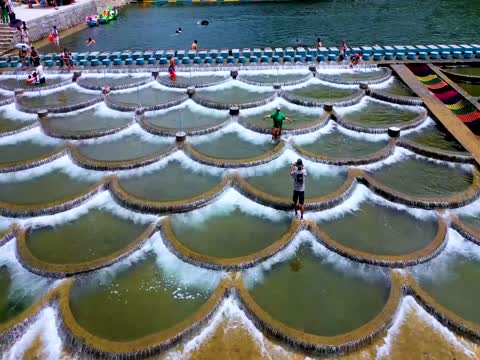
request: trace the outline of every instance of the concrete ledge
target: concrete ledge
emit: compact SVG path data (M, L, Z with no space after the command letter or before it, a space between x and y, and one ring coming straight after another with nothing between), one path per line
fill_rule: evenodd
M397 143L397 146L402 147L411 151L419 155L436 159L450 162L461 163L474 164L474 160L471 155L466 152L452 152L433 148L425 146L418 144L411 140L407 138L400 138Z
M457 216L453 216L451 223L451 227L458 232L466 239L480 246L480 233L478 230L474 229L466 224L459 218Z
M177 133L178 129L172 128L163 128L156 125L150 122L147 117L141 116L136 119L138 123L142 128L143 130L154 135L163 136L169 136L173 137ZM203 135L215 132L223 128L232 123L232 119L227 117L227 120L223 122L216 125L211 126L202 128L183 129L187 136L196 136Z
M347 178L343 184L334 192L318 198L310 199L305 199L305 210L322 210L334 207L341 203L347 198L349 197L356 183L356 178L358 175L357 169L350 168L349 170ZM279 210L291 210L291 199L274 196L257 189L246 180L235 174L232 186L242 194L256 202Z
M115 128L104 130L80 131L80 132L65 130L58 130L51 127L49 117L45 118L39 119L40 124L43 132L49 136L56 138L68 140L82 140L89 139L98 138L114 134L128 128L135 123L132 119L129 123Z
M67 146L63 146L39 157L31 159L20 161L16 161L5 163L0 164L0 173L6 173L19 171L28 169L42 165L53 161L67 154Z
M226 178L209 191L205 193L191 198L174 201L154 201L135 197L122 188L117 178L113 176L110 188L112 194L115 200L121 205L127 208L146 213L164 213L168 212L173 213L190 211L208 204L215 200L219 196L227 189L231 182L230 178Z
M127 257L141 247L153 234L156 230L156 224L152 224L144 230L142 234L137 238L132 240L127 246L107 256L90 261L73 264L58 264L46 262L35 257L31 252L27 244L27 239L31 231L30 227L19 231L17 237L17 257L23 266L31 272L46 277L61 278L68 277L73 275L92 271L109 266Z
M371 153L362 158L337 158L329 156L317 154L304 149L300 146L294 143L293 142L293 146L296 152L314 162L340 166L355 166L368 164L380 161L385 159L393 154L397 140L391 139L386 146L382 149L376 152Z
M255 157L243 159L227 159L215 158L202 154L189 144L187 143L183 145L183 149L186 155L197 162L203 164L223 168L236 168L251 167L256 166L267 163L279 157L283 152L286 143L282 140L276 145L274 149L263 154Z
M307 125L303 127L287 130L282 128L282 134L289 135L299 135L308 133L313 132L323 127L327 124L329 120L330 114L325 112L319 119L312 122L314 124L311 126ZM250 123L246 120L241 117L238 119L238 123L244 127L255 132L265 134L271 134L271 127L261 127Z
M214 81L214 82L198 84L194 85L188 84L181 84L168 81L165 81L162 77L158 77L156 81L157 81L161 84L167 87L174 88L179 88L186 89L191 86L195 87L196 88L203 88L222 84L227 82L231 80L230 76L220 81Z
M404 105L423 106L423 100L419 98L406 96L402 96L392 95L387 93L380 90L375 90L369 89L368 95L373 98L384 101Z
M38 122L34 122L34 123L27 125L18 129L13 130L5 132L0 132L0 138L5 137L11 136L27 131L35 128L39 126L39 124Z
M168 102L160 104L150 105L146 106L142 105L128 104L121 104L113 102L108 95L105 98L105 104L111 109L123 112L133 112L140 108L144 109L144 111L150 111L166 109L175 106L179 105L184 102L189 98L187 94L182 94L178 99Z
M252 267L260 263L273 256L288 245L302 227L300 222L297 219L292 221L287 232L282 235L282 237L267 247L263 249L246 256L231 258L221 258L196 252L184 245L178 240L173 231L170 218L166 218L161 225L162 238L165 245L172 253L182 260L197 266L210 269L225 271L236 271Z
M177 145L172 145L164 152L146 156L139 158L130 160L108 161L97 160L86 156L80 153L77 148L73 146L69 146L69 155L72 161L77 165L83 168L98 171L108 171L127 170L134 169L152 164L168 156L178 150Z
M430 243L425 247L413 252L400 255L385 255L375 254L359 250L343 245L331 237L325 232L314 222L309 222L308 227L320 243L332 251L353 261L372 265L385 267L400 268L417 265L426 262L439 255L446 245L446 241L447 225L443 219L437 216L437 233Z
M150 78L151 79L146 79L133 83L122 85L111 86L107 84L111 91L121 90L126 89L133 88L147 84L154 81L154 80ZM86 89L91 90L103 91L104 87L104 86L91 85L87 83L87 79L84 77L79 77L77 81L77 84L81 87Z
M106 178L87 188L86 190L67 199L61 199L56 201L37 204L13 204L4 202L0 202L0 213L2 216L18 218L21 217L30 217L44 215L50 215L66 211L78 206L97 194L103 191L107 188L111 178Z
M195 333L211 319L221 304L223 299L230 294L229 288L230 284L227 280L223 280L205 303L192 315L170 328L135 340L122 342L109 340L92 334L77 322L70 307L70 294L73 282L68 283L66 286L62 287L59 296L59 309L61 316L61 323L60 327L66 336L69 346L72 350L77 351L90 357L92 356L113 359L129 359L150 356L170 348L184 339L189 337Z
M282 90L280 96L286 100L294 104L309 107L322 107L326 104L332 104L338 107L345 107L353 105L359 103L365 95L365 91L360 89L355 93L350 96L342 98L334 99L323 99L309 98L301 96L296 95Z
M341 80L334 76L317 72L315 76L321 80L326 81L332 83L346 85L360 85L361 83L372 84L376 84L381 83L386 81L390 78L392 74L392 70L387 67L382 67L377 69L382 70L383 74L377 78L370 79L354 80Z
M283 86L291 86L303 83L313 78L313 74L309 74L304 77L297 80L287 81L277 83ZM274 86L274 84L268 83L264 83L246 79L245 77L244 79L240 73L238 80L242 82L250 85L267 87L272 86Z
M409 286L408 293L413 296L418 303L429 313L432 315L442 324L453 330L460 335L465 336L475 341L480 340L480 326L464 319L438 302L418 285L417 281L411 276L406 279Z
M262 106L271 102L279 96L275 91L271 96L261 100L247 103L239 104L227 104L217 103L201 96L197 94L193 95L192 99L198 104L208 108L223 110L228 110L232 107L236 106L240 109L247 109Z
M384 127L369 127L366 125L345 120L334 111L332 117L338 124L346 129L362 133L379 134L384 134L388 133L388 128L392 126L392 124L387 125ZM423 111L413 119L409 121L395 126L402 130L406 130L415 128L422 124L426 120L428 116L427 111Z
M384 331L391 323L395 315L402 296L402 282L400 276L390 271L390 292L389 297L383 309L377 316L367 323L359 328L350 332L337 336L327 337L306 333L298 329L290 327L275 319L258 305L248 291L243 281L239 282L236 289L240 302L241 307L245 312L250 320L265 334L281 341L296 349L319 355L336 354L341 354L359 349L360 347L370 343Z
M37 114L40 110L46 110L50 113L65 113L74 111L89 107L93 105L101 102L105 99L101 95L99 96L94 96L90 100L71 105L67 106L55 107L43 107L45 106L37 107L28 107L21 104L16 100L15 103L17 110L28 113L33 113Z

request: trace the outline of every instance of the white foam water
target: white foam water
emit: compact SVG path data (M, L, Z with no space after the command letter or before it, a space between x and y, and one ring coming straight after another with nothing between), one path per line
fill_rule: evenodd
M10 348L8 352L3 355L3 360L10 360L23 359L26 351L32 346L36 338L39 337L41 342L41 347L35 355L45 360L57 360L62 358L62 353L63 349L62 342L57 329L57 321L55 308L50 307L46 307L35 317L35 321L30 325L23 336Z
M185 213L174 215L174 221L178 221L182 223L191 224L198 224L203 223L213 216L227 216L237 209L241 211L242 213L275 221L285 219L288 215L284 212L259 204L245 197L232 188L230 188L223 193L219 198L212 203L202 208Z
M475 217L479 215L480 215L480 199L478 199L473 202L465 206L456 209L448 210L451 212L456 215L471 217Z
M273 256L253 267L243 271L244 275L245 285L249 288L253 288L256 284L264 281L268 273L275 265L285 262L294 257L302 245L309 245L313 254L317 257L319 262L328 264L332 266L338 271L351 276L357 276L368 281L378 279L379 277L384 278L388 277L387 273L384 269L354 262L328 249L317 240L313 234L305 230L301 230L285 248Z
M238 80L231 79L223 83L207 87L201 89L201 92L209 92L218 91L235 88L258 93L270 92L274 92L273 86L262 86L247 84Z
M14 298L37 297L47 292L52 284L53 283L52 279L39 276L28 271L21 265L16 256L16 240L12 239L1 247L0 248L0 266L7 266L10 277L11 283L9 291L9 298Z
M186 89L168 87L159 83L158 81L152 81L145 84L130 88L111 91L110 95L111 94L121 94L134 93L141 90L148 89L166 91L166 92L185 93L186 95Z
M392 326L388 329L386 337L384 339L384 344L376 347L376 359L379 360L388 359L390 355L395 342L399 335L402 327L407 320L408 316L412 313L423 322L427 324L430 328L438 334L448 343L462 352L467 357L473 359L477 358L474 352L468 346L457 339L454 333L440 323L433 316L428 313L416 302L412 296L405 296L402 300L397 313L394 319Z
M286 68L286 69L279 68L277 69L254 70L243 69L239 72L239 76L246 75L244 76L266 75L305 75L305 76L312 73L311 72L307 67L302 67L291 69Z
M138 123L133 123L128 127L120 131L113 134L96 138L87 139L79 140L74 140L70 143L77 144L94 144L109 143L117 141L129 136L137 136L141 142L151 143L158 144L163 144L170 143L174 144L174 141L172 137L159 136L149 133L142 128Z
M310 86L320 85L333 88L346 89L358 89L358 85L351 85L334 83L319 79L320 78L314 77L312 78L299 84L284 86L282 89L286 91L290 91L303 88Z
M17 144L20 146L24 143L29 142L40 145L56 145L61 146L64 142L60 139L50 137L44 134L40 127L34 127L34 128L11 135L10 136L0 137L0 146L5 145L10 145Z
M9 96L14 96L14 92L12 91L11 91L4 89L0 88L0 95L2 96L11 97Z
M403 149L405 148L396 147L391 155L384 159L370 164L356 166L357 168L362 169L368 171L374 171L379 170L384 167L400 162L412 156L412 154L409 150Z
M272 173L286 166L293 164L298 158L302 157L290 148L287 148L279 157L267 163L253 167L237 169L237 172L246 177L255 176L259 176ZM335 176L344 172L347 171L347 167L330 165L313 162L309 160L303 159L304 166L307 170L309 176L319 177L320 176Z
M425 113L426 111L422 106L410 105L405 105L387 102L367 96L366 96L360 100L360 102L354 105L345 107L336 107L335 112L339 115L343 116L350 113L355 112L366 109L371 103L375 103L387 106L396 109L414 112L418 114Z
M375 194L365 186L361 184L357 184L354 189L349 198L339 205L332 208L316 212L308 212L305 216L306 219L316 221L328 221L337 219L351 213L357 212L364 202L370 202L382 206L391 208L399 211L406 212L412 216L420 220L436 219L436 212L432 210L426 210L418 208L409 207L405 205L392 202L385 199Z
M83 93L95 95L101 95L101 92L97 90L89 90L81 87L77 84L76 83L72 83L61 87L45 90L40 89L42 88L38 88L38 91L35 91L25 92L20 96L25 97L41 97L67 90L72 90Z
M337 131L347 136L355 139L364 140L370 142L376 142L385 141L389 139L388 134L375 134L363 133L347 129L343 127L334 121L330 119L325 126L313 132L308 133L294 136L293 139L294 142L299 145L305 145L312 144L325 135L331 134Z
M188 138L187 141L192 144L199 144L219 139L223 136L229 134L236 134L239 138L244 140L254 145L261 145L271 141L271 135L261 134L257 133L242 126L236 122L233 122L218 130L213 133L204 135L196 136Z
M93 110L93 116L103 117L108 118L126 118L130 117L133 118L133 112L124 112L115 110L108 107L105 102L101 102L78 110L77 110L59 114L49 114L49 117L54 118L62 118L74 117L82 113Z
M222 76L226 77L230 76L230 71L190 71L192 72L182 71L180 70L176 72L177 77L187 77L212 76Z
M212 291L216 288L220 281L226 274L226 273L203 268L187 263L179 259L166 248L160 234L156 233L151 239L152 249L156 256L156 264L163 274L174 280L181 286L186 287L192 286Z
M242 328L249 333L252 339L257 345L263 359L275 359L277 354L288 355L287 351L278 345L270 344L267 349L267 340L261 331L257 329L253 323L241 309L235 296L230 296L223 300L210 322L202 329L198 335L187 341L181 349L170 352L166 354L166 359L172 360L183 359L189 359L193 353L199 349L204 344L208 342L211 337L222 323L225 324L224 329L225 333L237 328Z
M390 76L387 80L380 83L373 84L369 84L368 86L370 89L377 90L381 90L387 88L392 85L395 81L395 77L394 76Z
M409 272L416 278L426 278L434 280L440 280L451 275L449 270L459 258L463 258L469 261L480 262L480 247L477 245L465 239L456 231L450 228L448 230L446 239L447 244L443 251L437 257L426 263L414 266L409 268Z
M425 120L422 123L415 127L410 129L405 130L401 130L401 135L403 136L408 135L414 133L420 132L430 127L432 127L435 125L435 121L430 117L428 115Z
M148 72L142 73L143 72L135 73L137 72L131 73L125 73L127 72L118 73L110 72L106 71L104 72L84 72L81 77L81 79L88 78L105 78L103 77L112 78L116 78L116 79L125 77L140 78L148 77L152 77L153 82L153 78L151 73L146 73Z
M194 113L206 115L216 117L228 117L228 111L226 110L211 109L203 106L195 102L191 99L188 99L180 104L169 108L165 109L150 111L146 112L144 116L148 119L149 117L153 117L166 114L167 113L176 111L180 111L188 109L190 111Z
M270 102L264 105L252 108L246 109L242 109L240 115L242 117L246 117L259 114L262 114L266 112L271 112L278 107L292 111L297 111L309 115L318 116L319 119L325 111L319 107L308 107L294 104L288 101L281 97L277 97L277 98Z
M0 107L0 116L5 118L11 121L34 121L38 119L38 115L29 113L22 112L16 109L16 107L14 103L6 105Z
M8 173L0 173L0 183L29 181L34 178L42 176L55 171L59 170L72 178L79 178L91 181L98 181L104 177L109 175L112 173L84 169L77 166L65 155L53 161L34 168Z
M70 222L74 221L87 214L90 210L95 209L103 210L111 213L114 215L126 220L141 224L148 224L155 223L161 220L162 218L155 215L139 213L124 208L116 203L108 191L104 191L82 204L69 210L56 214L25 218L18 218L0 217L0 224L11 224L15 223L25 228L30 227L34 229L47 226L60 226Z

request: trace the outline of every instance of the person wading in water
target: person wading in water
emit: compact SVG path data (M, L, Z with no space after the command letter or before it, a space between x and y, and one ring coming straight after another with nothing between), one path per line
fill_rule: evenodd
M290 174L293 179L294 183L294 188L292 202L292 206L295 212L295 216L299 215L298 214L298 203L299 206L301 217L300 219L303 220L304 210L304 200L305 186L305 182L307 175L307 173L303 166L303 163L301 159L299 159L290 167Z
M273 120L272 139L272 140L276 140L280 138L282 130L283 121L286 120L290 122L293 122L293 120L285 116L286 115L282 112L280 107L277 107L275 112L272 113L272 114L264 116L264 120L270 118Z

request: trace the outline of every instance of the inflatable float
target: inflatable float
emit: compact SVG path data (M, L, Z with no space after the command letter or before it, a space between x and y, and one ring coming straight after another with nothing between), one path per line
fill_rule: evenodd
M96 16L87 16L86 18L86 22L89 27L93 27L98 25L98 20Z
M101 15L100 13L98 16L98 23L101 24L106 24L113 20L116 20L118 17L118 12L117 10L110 7L109 7L103 11Z

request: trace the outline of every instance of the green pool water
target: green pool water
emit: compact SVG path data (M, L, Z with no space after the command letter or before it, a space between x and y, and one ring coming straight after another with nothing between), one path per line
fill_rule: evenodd
M170 83L173 85L180 85L185 87L192 86L212 84L217 83L221 81L226 80L231 77L228 75L195 75L191 76L186 74L177 74L176 81L172 81L168 75L161 75L160 78L165 82Z
M106 210L92 209L87 214L68 223L56 226L50 226L34 229L28 234L26 244L33 256L42 261L53 264L76 264L95 260L109 255L124 248L137 239L146 228L146 225L137 224L112 214Z
M6 78L0 79L0 86L6 88L11 91L21 88L22 89L34 89L38 90L46 86L50 86L58 84L69 79L69 77L59 77L49 76L46 82L46 84L42 85L38 85L30 84L26 82L27 76L25 75L18 75L18 82L16 78Z
M418 112L405 108L400 108L392 106L382 102L372 101L367 101L367 106L355 111L349 112L342 116L344 120L361 126L372 127L388 127L397 125L397 126L413 120L418 116Z
M342 159L340 158L359 159L364 158L382 149L387 145L387 141L370 142L366 140L350 137L337 130L335 130L330 133L322 135L315 141L309 144L300 145L301 148L318 155L328 156L333 158Z
M97 87L102 88L106 85L110 87L124 86L136 84L140 82L149 80L149 79L153 81L153 76L146 74L143 76L135 76L126 74L121 76L94 76L82 75L78 80L79 85L84 85L93 86Z
M480 216L478 215L466 216L468 215L461 215L463 216L459 216L459 217L463 223L464 222L467 225L480 232Z
M252 254L267 247L280 239L287 230L291 221L286 217L280 220L272 220L268 218L244 213L238 208L228 212L220 212L200 222L196 221L184 216L173 218L172 225L173 230L176 237L182 244L196 252L211 256L226 258L231 258L245 256Z
M472 185L473 175L471 171L465 170L458 166L452 167L423 160L411 158L408 158L384 167L370 174L384 184L406 195L422 197L446 197L450 195L462 193Z
M374 318L382 309L387 301L390 289L387 281L380 275L380 271L372 269L368 274L357 274L355 268L342 270L324 259L322 255L314 255L308 245L304 245L297 252L295 257L287 262L276 265L265 275L264 279L254 285L250 292L256 302L271 316L289 326L301 331L322 336L333 336L342 334L358 328Z
M159 104L164 104L179 99L183 94L182 92L160 89L149 87L144 87L137 90L133 90L128 92L113 92L108 95L109 99L114 103L121 105L130 106L151 106Z
M185 199L200 195L209 191L222 181L220 177L206 173L197 173L183 167L177 162L171 162L166 167L151 173L129 178L120 179L120 185L129 193L135 196L143 199L159 201L172 201Z
M285 90L295 95L309 98L322 99L335 99L347 97L353 94L359 90L357 89L349 89L341 88L319 84L314 84L291 90Z
M413 141L418 144L429 147L435 149L448 151L461 152L467 152L463 147L455 138L450 135L437 124L435 124L417 132L415 132L407 135L404 137Z
M404 255L425 248L435 237L437 230L437 225L434 219L422 220L414 217L407 212L369 202L363 202L356 211L345 214L338 219L318 221L318 225L334 240L344 245L354 249L380 255Z
M241 72L239 78L260 83L267 85L272 85L276 83L283 84L304 79L310 75L309 73L291 74L270 74L272 73L264 74L250 74L246 72Z
M286 165L272 172L256 176L252 176L245 178L246 181L259 190L274 196L290 199L292 197L293 185L293 180L291 177L289 172L290 168L289 164ZM312 174L312 172L308 173L308 167L306 167L308 175L306 182L305 198L312 199L326 195L336 191L345 181L347 177L347 172L341 172L337 174L323 175Z
M110 142L104 142L91 144L87 143L82 144L77 147L80 153L81 154L89 158L102 161L112 161L133 160L151 156L165 152L169 147L173 145L173 141L171 142L160 143L147 141L138 135L129 135Z
M458 82L457 84L470 95L474 97L479 97L480 95L480 84L466 83L462 82Z
M366 71L361 69L359 70L354 70L347 72L343 72L336 74L324 74L325 77L334 81L355 81L357 82L366 81L366 82L383 78L386 74L385 70L380 69L374 70L370 70Z
M0 134L2 133L6 133L24 128L34 123L36 121L27 121L9 120L8 118L1 116L1 112L0 114Z
M391 95L398 96L416 96L416 94L402 82L398 79L399 78L394 77L393 82L386 87L383 87L378 91L383 92Z
M59 170L55 170L51 172L41 176L21 181L16 181L2 182L0 185L0 201L15 204L28 205L39 204L74 197L87 189L87 188L95 182L77 177L70 177ZM45 190L50 188L50 192Z
M71 87L61 90L45 94L36 91L34 96L26 95L19 96L17 100L20 104L28 108L36 109L45 108L55 108L79 104L85 102L94 98L101 94L87 93L78 90L73 87Z
M480 67L476 66L460 66L456 67L449 67L445 69L451 72L463 75L467 75L480 76Z
M0 165L12 162L23 161L38 158L43 156L53 151L60 146L39 144L31 141L24 141L19 143L10 145L0 145Z
M233 159L243 159L255 157L263 154L274 149L277 144L267 140L264 144L253 144L248 141L243 139L236 133L228 133L230 134L225 134L218 138L193 145L193 148L203 154L214 158Z
M220 104L239 104L239 105L263 100L273 95L273 91L261 92L257 92L237 87L230 87L225 89L219 90L209 90L208 88L202 89L197 90L196 94L210 101Z
M19 285L14 283L14 279L10 269L7 265L0 265L0 323L4 323L10 320L24 311L36 302L45 291L28 290L28 288L23 291L13 290L15 286L18 287ZM27 286L28 282L23 285Z
M94 277L80 282L76 282L71 291L70 304L74 317L82 327L96 336L115 341L129 341L137 339L171 328L194 314L207 300L212 292L198 286L181 284L170 275L166 274L156 266L154 255L151 255L134 264L126 270L116 273L111 281L105 282Z
M79 135L91 132L113 129L121 127L129 123L133 117L133 113L123 113L108 109L101 107L97 107L86 110L63 114L50 115L44 125L44 126L57 132L68 136L72 134Z
M180 109L177 109L159 113L159 112L146 113L142 119L150 125L158 128L175 129L179 129L180 127L186 130L199 129L208 127L225 122L228 118L228 114L227 111L210 113L203 111L195 111L188 107Z
M322 114L320 110L317 112L303 112L296 110L292 110L288 108L284 107L282 110L287 117L291 118L293 122L285 121L284 120L282 129L289 130L298 129L311 127L319 122ZM264 111L260 113L243 115L240 113L241 119L247 123L256 127L270 130L273 125L272 119L264 119L265 116L272 114L275 110L273 107L272 109Z
M452 255L453 258L448 259L448 265L446 269L440 269L439 273L434 275L430 273L435 270L435 266L428 270L426 275L420 273L416 275L418 281L422 289L426 291L438 302L464 319L480 325L480 313L478 310L477 300L480 295L480 262L476 259L461 255Z

